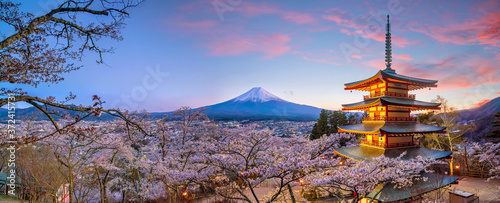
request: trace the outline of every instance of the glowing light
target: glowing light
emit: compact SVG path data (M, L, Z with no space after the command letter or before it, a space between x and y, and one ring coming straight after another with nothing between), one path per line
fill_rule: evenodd
M303 179L299 179L300 186L301 185L305 182L304 181Z

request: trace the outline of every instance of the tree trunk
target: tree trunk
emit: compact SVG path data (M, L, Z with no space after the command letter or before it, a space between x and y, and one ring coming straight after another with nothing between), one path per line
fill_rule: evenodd
M70 177L69 184L69 191L68 189L69 195L69 203L73 203L73 192L74 188L73 181L73 175L71 170L70 169L69 176ZM64 194L63 195L64 197Z
M296 203L296 201L294 197L293 191L290 185L291 184L288 184L288 188L291 198L292 203Z
M101 203L106 203L107 201L107 196L106 187L106 183L100 183L102 184L101 189Z
M122 203L125 203L126 201L126 191L123 191L122 194Z
M453 165L453 158L452 156L449 163L450 169L450 175L453 176L454 175L453 170L454 172Z
M465 145L464 150L465 150L464 155L464 159L466 171L467 175L469 175L469 168L468 163L467 152L467 148Z

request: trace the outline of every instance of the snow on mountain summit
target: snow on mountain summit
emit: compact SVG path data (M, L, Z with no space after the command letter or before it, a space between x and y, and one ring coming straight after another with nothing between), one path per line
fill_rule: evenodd
M275 101L285 101L260 87L255 87L250 90L239 96L229 101L240 102L244 102L248 101L255 102L265 102L274 100Z

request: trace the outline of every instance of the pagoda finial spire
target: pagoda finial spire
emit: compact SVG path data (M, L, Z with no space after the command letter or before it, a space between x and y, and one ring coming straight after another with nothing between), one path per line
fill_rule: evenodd
M391 41L390 24L389 19L389 15L387 15L386 35L386 44L385 49L386 47L385 54L386 70L392 70L391 66L392 58Z

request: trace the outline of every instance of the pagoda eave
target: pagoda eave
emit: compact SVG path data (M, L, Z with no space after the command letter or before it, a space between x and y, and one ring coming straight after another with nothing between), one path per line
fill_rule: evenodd
M434 126L426 125L414 122L385 122L366 122L359 124L350 125L344 126L338 126L340 132L343 132L357 134L376 134L380 133L389 135L390 136L396 136L415 135L420 134L441 133L445 133L446 127Z
M372 199L380 202L397 202L407 200L417 195L421 195L438 189L454 183L458 180L458 177L442 175L433 173L422 173L420 179L414 181L410 189L397 187L394 183L382 184L378 186L370 193L365 197L370 200ZM423 178L428 179L424 182Z
M403 153L407 153L400 159L405 160L409 160L415 158L419 156L423 158L440 159L449 157L453 153L450 151L442 151L430 149L418 146L409 147L401 148L387 148L377 147L366 145L359 145L354 147L334 148L334 151L338 154L347 158L353 159L359 161L369 161L374 158L378 157L382 155L389 158L395 158L399 157Z
M369 78L362 80L350 83L345 83L345 90L351 90L370 91L370 85L375 84L381 81L391 82L404 84L408 85L408 90L416 90L425 88L430 87L436 87L437 80L431 80L411 77L397 74L393 70L389 70L385 69L387 70L382 70L378 71L375 75Z
M383 97L367 99L363 101L355 103L349 104L342 104L343 108L342 110L365 110L369 108L382 105L383 106L388 106L406 108L410 108L410 110L419 110L434 109L438 110L440 103L425 102L412 99L392 97L388 96L383 96Z

